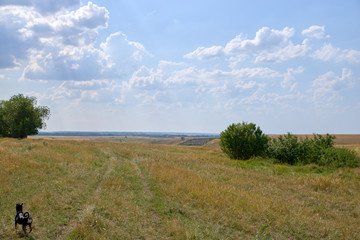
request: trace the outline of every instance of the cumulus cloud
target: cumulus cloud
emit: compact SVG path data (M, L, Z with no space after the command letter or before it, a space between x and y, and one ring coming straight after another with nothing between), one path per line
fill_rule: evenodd
M154 89L156 86L158 90L160 87L158 83L162 81L162 75L159 71L153 72L155 71L144 66L142 66L136 71L135 71L129 81L129 85L127 85L131 88Z
M36 48L40 46L39 39L30 31L24 27L28 21L31 21L38 16L24 7L24 9L20 9L9 7L0 7L0 39L1 43L0 54L0 69L10 69L18 67L21 65L21 61L27 58L28 49L32 48Z
M0 37L4 46L0 50L0 68L5 69L15 68L25 65L21 79L37 81L60 80L58 81L68 80L88 81L94 79L129 77L139 66L144 57L151 56L141 43L128 40L126 35L119 32L110 34L106 41L97 45L99 29L107 28L109 17L109 12L105 7L101 7L91 2L72 11L63 11L53 14L44 16L35 11L35 5L42 1L33 1L21 6L4 6L0 8L0 29L2 33ZM55 8L61 9L71 5L69 1ZM20 0L13 4L20 5Z
M286 46L289 42L289 40L293 35L295 31L294 28L285 27L283 30L279 30L271 29L267 27L264 27L258 30L254 39L247 39L241 34L237 36L228 43L225 48L226 53L231 54L240 51L253 51L258 52L256 51L270 50L279 47Z
M34 60L46 57L46 60L55 59L70 46L79 47L75 51L80 52L85 47L93 46L97 39L97 28L106 27L109 16L107 10L89 2L88 5L82 7L72 12L43 17L27 7L19 7L5 6L0 8L1 15L0 20L0 26L2 46L0 53L0 68L11 68L20 66L21 62L30 58L32 62L31 66L27 66L27 69L40 69L45 73L47 68L41 68L41 63L37 63L35 67ZM64 59L60 59L59 64L59 69L63 69L63 66L67 63Z
M240 106L255 104L268 104L272 101L278 101L277 104L281 104L282 99L287 102L300 98L295 94L287 94L286 97L280 94L270 95L266 95L267 86L272 82L278 82L285 89L293 91L296 85L295 79L295 75L300 74L304 71L303 66L295 69L291 68L282 73L269 68L242 68L225 71L220 69L208 70L191 66L182 63L162 62L155 68L151 68L144 66L140 67L132 76L129 80L123 84L124 96L122 103L129 102L165 108L170 106L174 107L189 103L212 104L212 106L225 107L228 102L231 106L229 99L233 99L235 106Z
M321 49L315 51L312 55L313 58L318 59L325 61L332 61L339 62L346 61L352 63L360 63L360 51L351 49L347 49L341 50L343 49L333 47L331 43L325 43L322 47Z
M76 81L66 81L62 82L59 86L49 88L46 93L38 97L41 99L57 100L62 99L66 99L79 102L89 101L94 102L115 102L117 97L121 96L121 86L114 81L112 81L105 79L100 80Z
M336 76L333 72L329 72L320 76L314 80L312 85L313 87L313 98L314 102L318 105L327 106L332 106L333 101L341 97L340 93L343 89L351 87L354 83L352 77L352 71L346 68L342 68L342 76Z
M294 45L290 42L287 46L274 51L264 51L260 53L256 56L255 61L256 63L265 62L279 62L286 61L286 60L306 55L306 54L310 49L309 43L308 39L306 39L301 43L303 44Z
M305 29L302 31L302 35L312 38L321 39L326 38L324 37L328 38L331 36L329 35L325 35L325 27L323 26L312 25L314 26L311 26L307 29Z
M295 29L287 27L281 30L271 29L267 27L263 27L257 31L254 39L249 39L243 34L238 35L224 46L200 47L188 54L184 55L185 58L203 60L218 58L224 56L230 56L231 65L229 66L233 67L248 57L253 58L255 63L266 62L279 62L298 57L303 56L307 53L310 48L308 40L306 39L300 44L294 45L289 39L294 35Z
M143 57L150 56L143 45L137 42L133 42L128 40L125 34L119 33L109 35L105 42L101 43L99 49L91 45L78 47L76 46L68 45L61 48L54 46L47 47L40 51L34 51L30 56L30 60L23 73L23 79L34 80L73 80L84 81L93 79L110 78L115 78L122 79L131 76L134 71L139 67Z
M294 80L295 79L294 75L303 73L304 72L304 68L300 66L296 69L291 68L287 70L287 71L283 76L283 80L281 83L281 87L284 89L288 89L291 91L293 91L295 88L297 84Z
M102 78L105 73L110 70L111 66L107 57L102 51L94 48L83 48L79 49L72 47L67 47L62 50L56 47L48 47L43 50L31 52L29 62L25 68L21 79L34 80L40 80L44 81L51 80L77 80L82 81L99 78Z
M132 65L136 67L139 67L138 63L142 61L146 57L150 57L151 55L146 49L143 44L133 41L129 41L125 33L117 32L112 34L107 38L105 42L100 44L101 49L106 54L111 57L113 63L118 65L117 67L120 69L128 69Z
M76 6L80 4L80 0L60 0L62 1L56 0L4 0L0 1L0 6L10 5L11 6L23 6L33 8L40 13L45 15L58 12L58 11L71 7Z
M221 46L213 46L208 48L202 47L200 47L195 50L192 52L185 55L184 57L190 59L194 59L205 60L219 57L224 55L224 48Z

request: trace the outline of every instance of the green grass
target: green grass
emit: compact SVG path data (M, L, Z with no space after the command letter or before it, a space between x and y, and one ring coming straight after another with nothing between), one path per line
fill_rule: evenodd
M0 219L0 239L206 239L360 239L359 227L360 217L360 168L330 170L316 165L300 166L277 165L270 160L258 158L247 161L236 161L228 159L220 150L192 147L119 142L83 141L29 140L0 139L0 211L2 215ZM15 203L24 202L24 210L31 212L34 221L32 233L25 237L20 229L14 230ZM351 146L354 150L359 147Z

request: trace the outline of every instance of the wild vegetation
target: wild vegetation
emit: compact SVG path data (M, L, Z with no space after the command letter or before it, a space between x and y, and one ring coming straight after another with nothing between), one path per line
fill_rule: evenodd
M263 133L259 126L257 128L255 123L251 123L241 122L243 123L232 124L227 127L220 135L220 147L230 158L246 160L252 157L265 155L267 147L267 143L269 142L270 138Z
M131 142L44 140L25 139L21 140L5 138L0 140L0 211L2 215L0 219L0 239L78 239L360 239L359 225L360 219L360 168L347 168L331 169L313 164L301 166L280 165L261 158L253 158L247 161L235 161L230 159L219 149ZM33 232L25 237L20 229L14 230L15 203L23 202L25 211L30 211L33 218ZM360 154L360 145L352 145L351 148Z
M45 106L36 106L37 102L36 97L27 97L21 94L12 96L9 100L0 101L0 137L26 138L29 135L33 135L38 133L38 130L46 127L45 120L49 118L50 114L50 109Z
M260 128L253 123L244 123L232 124L220 134L220 147L231 159L241 159L246 160L252 157L265 156L275 159L279 163L294 165L316 164L322 166L333 168L342 167L360 167L360 159L355 152L349 149L340 149L334 147L334 140L336 137L326 133L325 137L319 134L313 134L312 138L307 137L299 139L298 136L289 133L286 135L271 139L262 132Z

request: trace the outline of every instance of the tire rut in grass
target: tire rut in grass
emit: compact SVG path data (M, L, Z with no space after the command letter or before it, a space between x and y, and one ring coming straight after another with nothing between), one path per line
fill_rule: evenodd
M151 199L153 196L153 194L149 186L149 184L145 176L141 170L139 166L139 159L135 158L130 161L134 166L137 172L137 173L140 177L142 181L143 187L145 194L146 197Z
M94 200L100 195L102 188L103 181L106 180L112 171L114 167L115 163L118 159L115 157L110 157L107 163L106 169L104 174L103 174L101 179L98 183L95 189L81 209L82 209L70 222L69 224L62 229L60 233L56 239L66 239L66 238L72 231L76 227L78 222L80 222L87 216L91 215L95 209L96 205L94 204ZM103 152L107 155L110 154L107 152Z

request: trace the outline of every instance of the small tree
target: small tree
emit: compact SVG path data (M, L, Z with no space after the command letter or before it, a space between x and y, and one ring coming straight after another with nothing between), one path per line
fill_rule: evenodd
M266 150L269 137L263 134L260 127L256 127L255 123L249 123L244 122L236 124L232 124L225 130L220 134L220 147L230 158L235 159L248 159L254 156L259 156L264 155Z
M40 106L36 107L37 102L35 97L26 97L21 94L12 96L9 101L0 101L0 136L7 137L21 138L25 138L29 135L33 135L38 133L38 129L45 128L46 126L44 120L49 118L50 112L49 108L45 106Z

